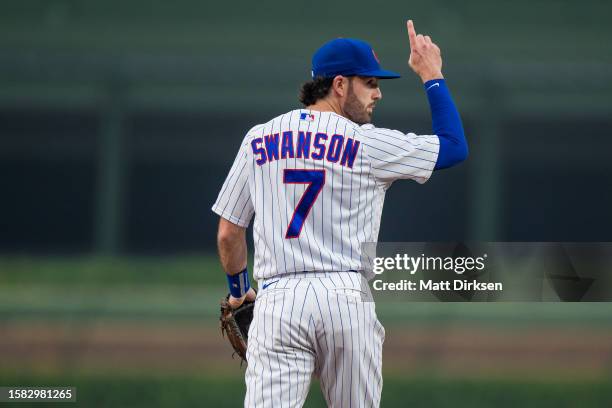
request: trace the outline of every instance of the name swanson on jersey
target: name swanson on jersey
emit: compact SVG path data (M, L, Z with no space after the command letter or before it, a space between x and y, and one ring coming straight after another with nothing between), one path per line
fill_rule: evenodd
M296 138L293 131L284 131L281 138L279 133L271 134L256 138L250 142L257 165L261 166L266 163L281 159L294 158L298 158L320 160L324 159L332 163L338 163L340 160L340 165L352 168L360 146L360 142L340 134L334 134L330 137L327 133L322 132L318 132L313 136L311 131L299 131ZM325 141L329 141L327 146Z

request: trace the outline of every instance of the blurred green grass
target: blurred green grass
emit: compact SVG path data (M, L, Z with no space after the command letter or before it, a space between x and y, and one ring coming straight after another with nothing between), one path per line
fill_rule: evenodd
M9 256L0 257L0 284L63 285L89 285L94 286L135 284L140 286L172 284L191 285L211 285L216 286L224 282L221 266L216 256L212 254L190 255L171 257L94 257L85 256L65 257L58 256L46 257Z
M533 382L483 379L477 380L385 377L381 407L404 406L433 408L437 407L504 408L528 407L547 408L577 408L612 407L612 382L569 382L549 381ZM77 386L77 406L96 407L199 407L203 406L218 407L242 407L245 389L242 377L220 377L209 374L200 376L166 376L162 374L155 376L135 377L118 375L113 377L99 376L18 376L0 373L0 383L6 386ZM305 408L326 407L317 381L313 381ZM29 404L12 404L17 407L25 407ZM52 406L76 406L67 403Z
M93 318L128 319L200 319L212 321L217 319L218 301L226 292L225 278L215 254L201 254L171 257L123 257L115 258L93 257L36 257L0 256L0 319L89 319ZM489 325L559 325L570 324L576 327L612 328L612 303L482 303L390 302L382 301L377 303L377 313L384 324L441 324L466 322Z
M198 325L209 324L216 328L219 297L226 292L225 280L216 255L195 256L102 258L96 257L0 257L0 323L37 321L79 325L106 320L149 321L153 323L189 320ZM94 407L128 407L201 406L231 407L242 406L245 388L241 370L234 375L216 373L211 367L196 375L185 372L173 375L165 372L129 374L120 368L110 373L103 373L93 367L86 373L71 372L69 368L63 371L45 374L25 367L19 372L3 371L0 355L0 385L28 386L70 385L78 387L79 406ZM430 373L414 373L410 379L388 371L385 375L382 406L447 407L598 407L612 406L612 381L589 380L585 378L532 380L520 377L488 379L440 378ZM474 325L478 327L524 327L535 330L548 325L576 329L587 327L592 330L612 328L612 303L393 303L379 302L376 309L384 325L394 325L409 330L428 325ZM306 406L312 408L326 406L315 381ZM53 404L53 406L76 406L72 404ZM21 403L14 406L24 407L29 405Z

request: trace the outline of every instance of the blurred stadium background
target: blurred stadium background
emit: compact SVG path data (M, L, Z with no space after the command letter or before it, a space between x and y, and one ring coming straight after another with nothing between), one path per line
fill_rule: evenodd
M338 36L364 38L372 44L386 67L406 74L403 79L381 84L384 97L376 112L376 125L424 133L431 131L427 103L417 78L406 67L408 52L404 18L414 18L418 30L430 34L443 50L446 76L464 119L472 156L459 168L438 173L424 186L400 182L388 192L380 241L475 240L522 241L612 241L612 137L612 49L609 45L612 3L599 1L429 2L341 3L325 4L272 1L229 4L194 1L2 0L0 8L0 385L76 385L80 406L240 406L244 387L241 368L220 336L217 324L217 301L225 292L224 278L214 254L217 217L209 211L247 128L297 106L298 85L309 78L310 55L322 42ZM378 313L386 328L383 406L612 407L612 306L608 304L417 304L379 304ZM324 406L316 386L306 406Z

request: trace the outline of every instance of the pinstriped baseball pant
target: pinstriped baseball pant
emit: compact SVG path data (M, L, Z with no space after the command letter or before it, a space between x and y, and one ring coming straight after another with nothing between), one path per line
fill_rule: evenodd
M289 408L302 407L308 393L312 376L319 377L323 394L329 407L379 407L382 385L382 346L385 334L382 326L376 317L374 302L362 300L362 275L354 272L309 272L281 275L258 282L260 288L255 305L254 316L249 332L247 359L245 407L285 407Z

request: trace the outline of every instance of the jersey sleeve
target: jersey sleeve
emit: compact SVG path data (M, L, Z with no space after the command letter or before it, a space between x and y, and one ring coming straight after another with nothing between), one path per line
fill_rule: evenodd
M364 151L370 161L374 177L379 181L389 185L397 179L412 179L421 184L425 183L430 177L434 169L438 157L440 145L438 135L417 135L413 133L405 134L399 131L365 126L360 131L365 147Z
M223 185L216 201L212 207L212 211L227 220L244 228L247 228L254 213L254 209L250 193L249 182L249 159L247 138L245 138L226 179Z

